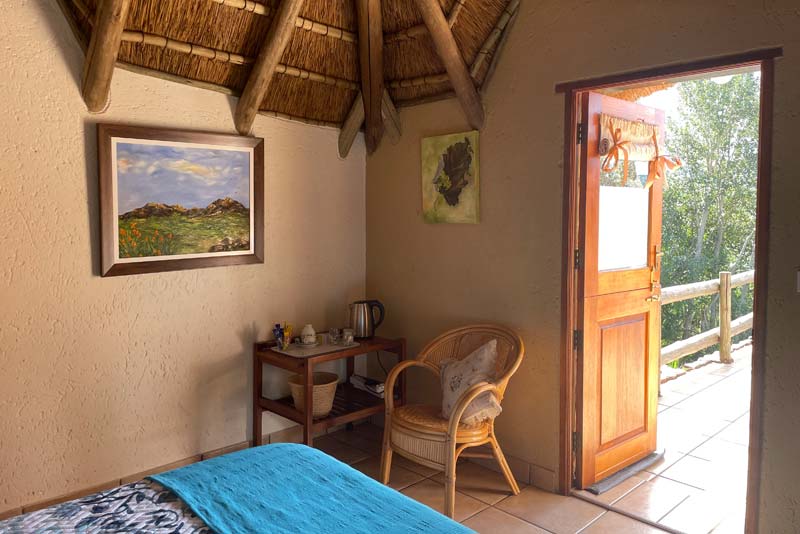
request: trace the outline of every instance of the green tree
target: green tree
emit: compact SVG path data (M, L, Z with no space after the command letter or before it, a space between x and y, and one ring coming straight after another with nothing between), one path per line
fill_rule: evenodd
M669 120L667 146L669 153L680 157L685 166L668 174L663 203L663 259L662 283L665 287L716 278L720 271L742 272L754 268L754 250L760 78L754 72L733 76L726 84L709 80L696 80L680 83L677 87L680 99L677 118ZM662 343L665 345L718 326L718 296L710 296L664 306L662 310ZM734 291L732 313L735 318L752 310L752 292L748 286Z

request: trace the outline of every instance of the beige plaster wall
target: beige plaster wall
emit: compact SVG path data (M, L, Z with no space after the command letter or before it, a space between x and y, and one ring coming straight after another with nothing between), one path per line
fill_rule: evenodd
M527 346L527 359L511 382L496 430L507 453L540 467L537 475L547 480L557 468L561 238L563 97L554 93L555 83L783 44L786 56L776 66L775 129L771 223L764 453L761 504L761 532L791 532L798 518L797 475L800 471L800 456L796 452L800 422L800 367L798 363L800 296L794 292L794 272L800 262L797 240L800 235L800 179L800 149L795 132L800 114L800 4L795 0L754 0L734 2L630 1L609 2L548 0L524 1L485 99L487 118L481 137L481 225L426 225L420 216L420 137L466 130L467 125L455 100L435 103L401 111L404 134L398 146L385 143L367 162L367 294L382 299L388 311L383 333L408 336L411 354L437 333L455 325L486 320L506 323L520 330ZM428 398L437 386L419 377L411 383L411 398Z
M358 139L348 160L337 159L337 131L258 117L253 135L266 138L266 260L265 264L104 279L99 277L99 245L95 121L233 132L231 98L118 70L113 82L109 112L95 117L86 113L77 85L84 59L54 1L3 2L0 44L0 265L0 511L80 489L250 438L251 342L269 335L269 324L282 320L324 327L345 322L345 303L364 295L365 261L365 180L363 139ZM267 419L265 433L285 425L285 421ZM270 374L266 387L280 386L283 377Z

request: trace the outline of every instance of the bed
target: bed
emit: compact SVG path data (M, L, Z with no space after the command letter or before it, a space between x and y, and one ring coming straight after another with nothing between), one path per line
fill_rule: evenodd
M316 449L294 444L275 444L244 450L153 476L147 479L0 522L0 533L122 532L188 534L296 533L357 534L408 534L417 533L464 534L472 531L427 507L373 480Z

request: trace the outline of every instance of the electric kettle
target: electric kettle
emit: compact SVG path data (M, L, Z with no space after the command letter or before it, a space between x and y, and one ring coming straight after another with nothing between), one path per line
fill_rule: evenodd
M374 336L375 330L383 321L385 314L384 306L378 300L362 300L350 304L350 326L353 330L354 334L354 338L368 338ZM376 308L379 312L379 317L375 319L374 311Z

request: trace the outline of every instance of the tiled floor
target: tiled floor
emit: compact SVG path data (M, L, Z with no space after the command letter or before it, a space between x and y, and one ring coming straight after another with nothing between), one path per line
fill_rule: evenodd
M520 495L512 497L502 475L471 462L461 462L458 468L455 519L481 534L530 534L553 533L559 534L592 533L653 533L662 532L646 525L576 498L556 495L531 487L522 486ZM316 438L314 445L373 478L378 478L381 429L371 425L358 425L351 431L340 431ZM441 512L445 503L442 474L394 455L389 486Z
M555 495L530 486L522 486L520 495L512 496L500 474L470 462L459 463L455 515L457 520L481 534L537 534L661 533L666 532L624 515L631 514L667 527L670 532L729 534L742 532L747 463L750 362L749 346L735 352L736 363L730 366L713 363L695 370L662 385L659 410L659 447L667 450L663 460L598 497L581 491L581 497L594 499L597 505L578 498ZM382 429L369 424L356 426L352 431L339 431L315 439L314 445L375 479L378 475ZM443 511L444 497L443 476L439 473L394 455L389 486L439 511ZM601 506L610 506L620 512L610 511Z
M599 501L616 509L655 522L681 533L743 533L749 435L750 369L751 346L745 346L734 352L735 363L730 365L715 363L694 370L662 385L658 419L658 447L666 451L664 459L604 494L597 496L584 492L577 492L583 497Z

